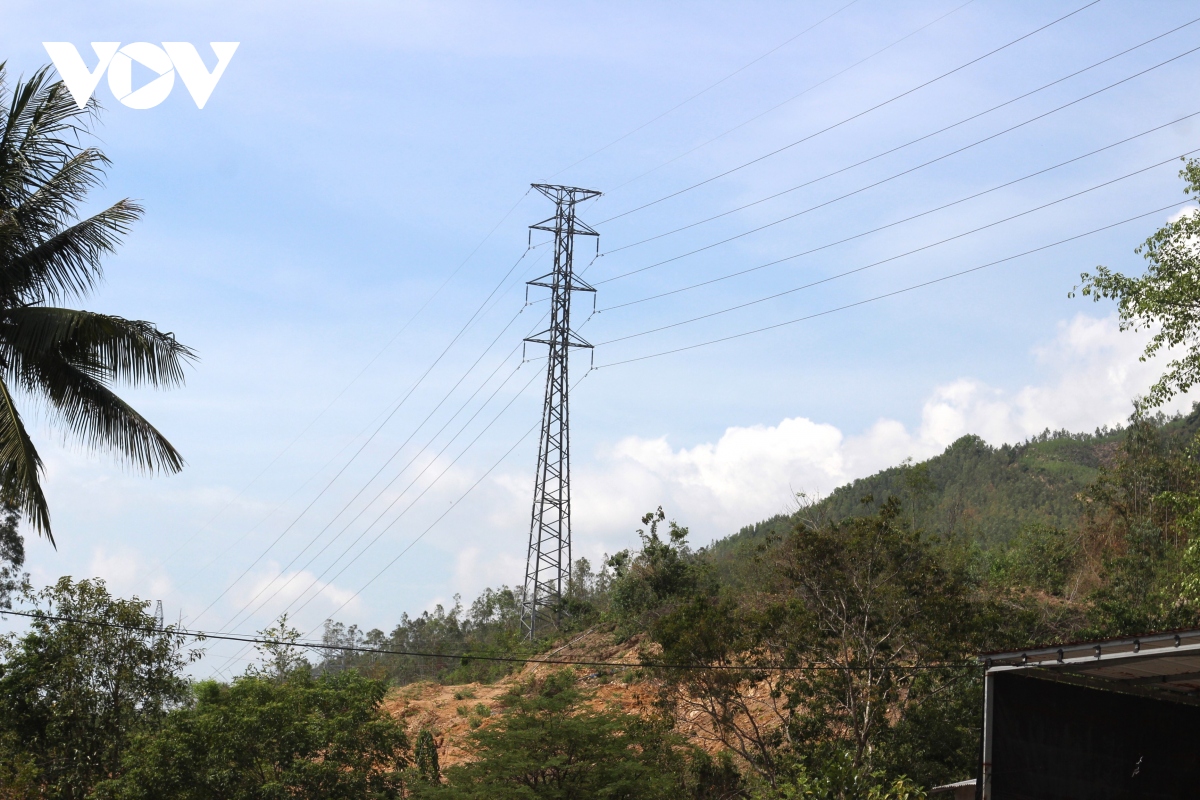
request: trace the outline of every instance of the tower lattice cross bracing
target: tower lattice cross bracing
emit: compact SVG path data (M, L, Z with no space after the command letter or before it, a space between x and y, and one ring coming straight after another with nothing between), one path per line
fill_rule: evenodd
M569 398L569 355L572 348L592 348L589 344L571 329L571 296L576 291L596 292L594 288L573 273L574 238L579 235L598 236L597 232L576 218L576 204L601 195L598 191L556 185L534 184L533 188L555 203L555 215L529 227L553 234L553 270L527 284L550 289L549 327L524 341L548 346L545 393L522 607L522 621L526 635L532 639L548 628L557 627L562 611L562 599L568 587L571 567L571 518Z

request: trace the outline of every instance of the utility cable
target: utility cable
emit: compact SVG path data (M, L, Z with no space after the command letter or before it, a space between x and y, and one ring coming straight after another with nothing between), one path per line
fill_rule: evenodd
M1200 22L1199 17L1122 51L1004 102L969 116L949 125L834 171L825 174L784 190L695 222L606 251L607 255L636 247L692 228L769 201L843 173L901 150L962 125L1031 96L1137 50L1178 31Z
M696 93L690 96L653 118L622 135L550 176L552 179L597 155L633 135L722 84L836 16L860 0L852 0L830 14L793 36Z
M788 104L870 60L972 4L976 0L969 0L945 13L878 50L835 73L809 86L802 91L674 157L608 190L607 194L611 194L639 180L656 171L697 151Z
M196 622L246 576L303 517L349 467L400 409L464 334L492 297L507 280L511 274L528 254L532 248L527 247L464 325L378 426L349 459L308 504L236 579L231 583L196 617Z
M515 443L456 500L436 519L417 536L400 552L333 612L328 616L331 618L343 609L371 585L396 563L464 499L476 488L523 442L541 425L540 419L519 437ZM594 370L590 369L570 388L573 392Z
M354 547L386 514L407 492L415 484L416 480L419 480L445 451L470 425L481 412L487 407L500 391L516 373L520 368L521 365L520 364L492 393L480 406L475 412L451 439L444 445L441 451L432 459L397 497L393 499L391 503L364 529L354 541L344 549L342 553L337 556L331 564L306 587L288 607L289 608L322 579L329 571L334 566L351 551ZM361 509L359 513L349 522L334 536L332 540L322 547L321 551L312 557L305 565L302 569L306 569L321 554L347 531L352 524L372 505L379 499L385 491L389 488L401 477L411 464L432 446L433 440L456 418L461 411L465 409L470 402L495 374L499 369L499 365L489 377L471 396L449 420L447 420L439 430L424 447L420 449L386 486L378 492L372 500ZM262 593L262 589L260 592L246 604L242 608L230 621L225 627L229 627L240 615L246 611L249 606ZM456 456L455 461L451 463L451 467L472 447L479 437L477 436L465 449ZM276 596L283 587L280 587L275 590L270 597L258 606L252 614L260 610L268 602ZM485 427L484 431L491 427L515 400L516 398L514 397L488 426ZM425 494L424 490L400 516L407 512L411 507ZM374 544L378 540L378 536L368 544L359 555L360 557L364 551ZM523 393L528 386L528 382L517 394ZM286 585L290 585L291 581L297 576L294 575L289 578ZM580 327L583 327L591 317L589 316ZM534 326L534 331L542 323L541 322ZM394 524L400 518L398 517L390 524ZM511 356L516 350L516 348L508 354ZM501 362L501 366L505 362ZM426 490L431 487L426 487ZM354 560L357 560L357 555ZM293 559L293 564L296 559ZM381 531L380 536L383 535ZM286 567L284 571L286 572Z
M597 286L637 274L714 248L745 237L788 221L862 193L934 164L1084 101L1200 50L1198 46L1095 91L1005 129L932 159L826 201L808 207L802 210L737 234L666 259L596 282Z
M339 577L350 567L355 563L372 547L381 539L384 534L400 521L404 516L439 479L449 471L458 460L470 450L488 428L495 423L521 395L523 395L539 376L537 373L533 373L525 385L521 387L487 427L480 431L476 438L469 443L455 458L453 462L432 482L416 498L385 526L352 558L348 561L331 577L329 582L331 583ZM378 523L391 509L399 499L399 498L381 512L368 528L364 530L363 535ZM313 593L299 608L295 609L297 614L306 607L317 595ZM342 556L339 556L322 575L317 577L317 582L322 578L335 566ZM408 486L405 491L417 482L415 478ZM438 456L442 455L449 446L450 442ZM459 431L460 434L468 427L464 425L462 430ZM351 547L342 555L348 555ZM417 479L422 476L418 475ZM302 597L304 593L300 595Z
M290 501L294 496L298 494L315 478L320 474L344 452L354 441L360 437L386 413L385 408L349 440L306 480L247 531L235 542L214 557L197 571L202 572L221 559L242 540L259 528L262 524ZM468 329L489 313L499 299L497 300L469 325ZM543 252L533 263L538 263L545 253ZM520 312L509 323L516 320ZM534 245L534 249L542 245Z
M372 546L414 505L448 473L457 463L502 416L524 392L537 376L536 372L527 383L497 414L451 462L409 505L401 514L376 534L375 538L326 583L331 584L365 553ZM457 499L418 537L384 568L384 571L393 564L467 496L529 435L526 433L470 487ZM383 571L352 595L332 613L340 611L379 576ZM217 671L223 670L244 653L244 649L229 658ZM310 596L294 613L300 613L314 598L321 596L319 592ZM290 603L285 613L292 608Z
M759 157L699 182L601 221L595 225L601 225L645 209L734 173L794 147L802 143L853 121L933 84L1043 31L1097 4L1101 0L1092 0L1082 6L1048 23L933 78L860 112Z
M651 334L711 318L792 294L879 266L977 233L1034 213L1117 183L1178 160L1181 156L1172 157L1143 168L1018 213L914 249L849 270L760 298L680 321L598 343L597 347ZM1198 148L1181 154L1185 157L1200 150Z
M436 459L440 457L451 444L463 433L470 424L494 398L498 392L499 392L512 376L516 374L516 369L514 372L508 376L505 380L492 394L476 411L472 416L460 429L450 440L443 448L434 458L413 480L385 509L363 530L355 540L348 545L338 557L333 560L330 564L320 575L316 576L309 586L298 595L297 600L302 597L318 583L328 574L329 570L336 566L338 562L347 555L370 530L379 522L404 495L420 477L424 475L424 474L432 464L436 462ZM424 491L423 493L399 515L390 522L388 526L382 531L364 547L354 559L335 575L333 579L335 579L341 575L348 566L359 559L366 551L376 543L386 530L399 521L399 518L403 516L416 502L420 497L424 495ZM509 401L509 404L505 406L493 421L486 426L484 430L480 432L480 435L493 425L510 405L515 401L516 397ZM478 435L475 440L474 440L461 452L459 454L451 464L451 467L472 447L479 437ZM396 476L388 485L383 491L390 487L403 473L413 461L416 458L414 457ZM583 322L579 325L578 330L584 328L592 318L596 312L593 313L583 320ZM355 518L355 520L371 505L375 502L382 493L382 490ZM522 389L518 391L517 396L523 393L537 376L535 374L530 380ZM347 530L354 520L353 520L345 526L343 528L334 538L335 541L338 538ZM522 363L527 363L537 361L544 360L544 358L536 358L534 359L530 359ZM437 434L436 433L434 438L436 438L436 435L440 435L441 431L449 424L448 420L445 426L444 424L443 427ZM305 569L315 560L316 556L307 563L304 568ZM257 613L258 609L259 611L265 603L264 604L260 604L259 608L252 613ZM540 327L540 323L534 326L534 330ZM322 553L330 545L325 545L327 546L322 549ZM450 421L455 417L456 417L459 412L455 412L457 413L452 417ZM307 606L308 602L307 600L304 605ZM313 599L313 597L310 597L309 600ZM423 448L421 452L424 452L424 448ZM277 590L275 594L278 594L278 590ZM545 319L545 314L542 318ZM427 487L426 492L429 488L431 487ZM291 604L289 604L289 611ZM462 407L465 408L466 404ZM593 262L589 262L589 265ZM432 445L432 439L430 443ZM331 545L333 540L329 544ZM319 557L320 553L317 554ZM460 408L461 413L462 408ZM304 607L303 605L301 609ZM429 445L425 446L428 447ZM585 375L586 378L586 372ZM289 581L290 584L290 578Z
M460 408L430 439L428 444L416 452L388 483L331 539L298 570L279 586L252 611L246 611L261 594L262 590L222 627L230 629L243 614L251 618L276 597L333 545L383 494L391 488L429 447L432 443L468 405L506 362L507 358L468 399ZM476 418L483 410L520 370L520 363L504 379L477 410L443 447L412 479L401 491L339 556L297 596L299 598L320 581L332 566L337 564L386 513L391 510L424 475ZM281 571L281 578L285 575L296 559Z
M900 225L1011 186L1116 147L1199 115L1198 111L1090 152L973 194L889 223L822 245L759 265L681 287L602 308L598 313L608 312L692 290L727 280L793 260Z
M439 401L399 446L395 448L392 454L326 524L281 570L281 574L285 574L351 506L398 456L424 426L439 410L504 335L525 309L522 308ZM516 348L502 359L493 371L470 396L455 414L446 421L433 438L440 434L483 388L515 352ZM252 597L245 604L224 627L228 627L271 586L269 581ZM388 483L345 527L353 523L392 483ZM413 454L412 459L398 472L394 482L415 459L425 452L427 445ZM342 533L338 533L330 542L335 541Z
M742 664L706 664L644 663L559 659L535 656L500 656L467 652L449 653L400 650L388 648L374 648L307 640L277 639L220 632L192 631L174 627L135 626L101 620L73 618L41 612L27 612L3 610L0 616L9 614L41 621L51 621L164 636L191 638L200 641L215 640L283 647L294 647L314 650L466 661L478 661L502 663L624 668L675 669L701 671L716 670L767 671L776 672L894 670L908 672L947 669L980 668L978 661L932 663L916 665L842 665L826 662L793 666Z
M357 514L343 526L341 530L314 555L300 570L306 569L335 542L397 481L417 459L426 453L436 439L467 407L483 388L487 385L500 369L516 352L521 347L517 344L497 365L493 371L443 424L441 428L431 436L429 442L415 452L409 460L385 486L379 490L373 498L359 510ZM311 547L338 517L347 510L354 501L366 488L400 452L408 443L415 434L433 415L449 397L466 376L470 374L482 359L503 336L524 310L524 306L496 337L484 352L468 370L455 386L447 393L421 424L394 452L388 460L351 500L345 504L318 535L313 538L281 571L281 576ZM463 427L450 441L452 443L491 401L503 387L520 368L520 364L492 393ZM269 581L248 601L241 608L223 627L230 627L261 595L265 591L271 586ZM255 609L255 613L278 594L285 587L278 587L268 598ZM389 510L403 495L412 484L411 484L388 506ZM350 549L359 541L366 530L350 545ZM296 576L295 573L284 586L289 585ZM345 554L345 552L332 562L337 563ZM422 475L433 462L431 462L418 476ZM540 320L534 327L535 329L542 324ZM319 581L325 573L315 579ZM375 523L367 527L368 531ZM440 452L434 459L441 456Z
M206 530L253 485L275 465L346 393L395 342L438 296L478 251L491 237L532 191L531 186L479 242L400 328L338 393L286 446L203 525L174 549L164 560L168 562ZM253 528L228 547L227 551L241 542Z
M660 357L737 339L788 326L864 305L943 282L1042 251L1169 210L1177 207L1180 202L1176 201L1168 205L1058 241L971 268L845 305L786 321L695 344L595 366L598 370Z

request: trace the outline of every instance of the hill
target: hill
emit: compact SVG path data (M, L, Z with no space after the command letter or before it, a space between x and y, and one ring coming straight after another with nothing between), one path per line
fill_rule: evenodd
M800 519L835 521L876 512L891 497L898 497L912 513L916 524L944 535L964 536L986 549L1009 542L1023 526L1038 523L1064 529L1076 526L1080 513L1078 494L1094 482L1102 466L1110 466L1125 436L1125 428L1102 428L1092 433L1045 432L1022 443L993 447L976 435L962 436L941 454L918 464L907 462L839 487L827 497L805 503L792 515L777 515L744 528L709 547L711 554L720 562L741 561L750 547L789 530ZM1187 415L1155 420L1160 434L1168 444L1190 440L1200 429L1200 405Z

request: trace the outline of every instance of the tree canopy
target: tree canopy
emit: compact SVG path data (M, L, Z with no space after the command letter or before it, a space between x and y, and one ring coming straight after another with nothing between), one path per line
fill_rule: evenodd
M147 613L149 601L113 598L102 581L61 579L55 585L26 596L36 610L27 634L0 640L0 761L21 774L6 775L0 765L0 786L7 781L22 782L32 795L69 800L86 798L99 780L119 772L122 759L134 735L160 723L172 709L185 702L189 688L180 671L190 658L174 629L157 630L154 617Z
M1095 300L1112 299L1117 301L1121 329L1154 331L1142 357L1144 361L1167 351L1176 350L1177 354L1167 364L1161 377L1149 390L1143 401L1145 407L1152 408L1160 406L1175 395L1186 392L1200 381L1200 216L1190 207L1149 237L1137 250L1148 263L1146 273L1139 277L1130 277L1104 266L1097 267L1095 274L1082 273L1079 293ZM1180 173L1185 182L1184 194L1200 193L1200 159L1189 159Z
M683 790L684 757L676 750L680 743L668 733L662 722L608 709L590 707L578 687L574 671L567 669L521 685L504 696L504 709L494 722L472 733L476 760L444 771L448 782L428 787L429 796L478 800L623 800L679 797Z
M192 703L170 714L162 726L138 736L122 760L120 777L100 784L95 797L110 800L272 800L285 797L300 800L384 800L403 796L409 747L403 727L380 707L388 685L351 673L314 678L304 669L277 680L255 675L242 676L227 686L208 680L195 685Z
M94 100L80 110L63 83L51 81L48 66L10 87L0 63L0 105L8 108L0 124L0 500L20 509L36 530L53 542L49 508L41 483L43 464L18 408L20 394L31 398L70 437L88 447L113 452L139 470L179 472L184 461L172 444L146 419L112 391L113 383L164 388L182 384L185 364L196 356L191 350L149 322L62 307L55 304L87 298L103 279L102 260L114 251L143 211L139 205L125 198L92 215L83 217L80 210L91 191L101 185L108 160L98 148L81 146L98 112Z

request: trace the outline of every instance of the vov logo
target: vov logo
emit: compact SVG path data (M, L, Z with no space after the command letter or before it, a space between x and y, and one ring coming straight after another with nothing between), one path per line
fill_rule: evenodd
M165 100L172 90L177 72L199 109L203 109L239 45L239 42L211 42L210 46L217 58L216 66L210 73L195 46L186 42L163 42L161 47L145 42L133 42L122 47L120 42L92 42L91 46L98 60L94 69L89 69L74 45L68 42L42 42L58 72L80 109L84 108L107 68L109 89L124 106L136 109L151 109ZM136 90L132 87L134 61L158 75Z

